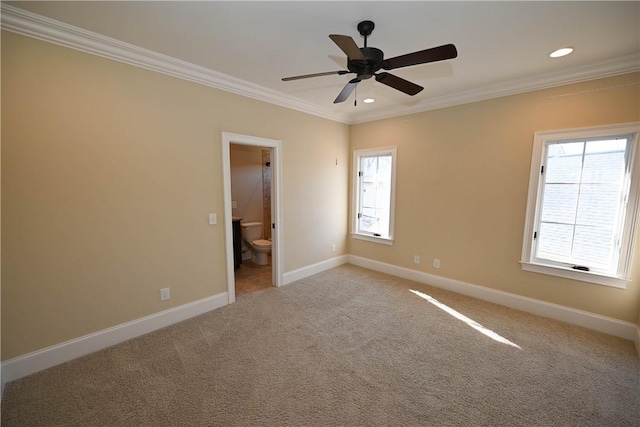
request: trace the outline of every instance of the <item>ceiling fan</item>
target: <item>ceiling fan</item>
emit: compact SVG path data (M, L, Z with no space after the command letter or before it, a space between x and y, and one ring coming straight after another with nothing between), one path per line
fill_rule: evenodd
M386 72L377 72L381 69L387 70L450 59L457 58L457 48L452 44L448 44L391 58L386 60L382 51L376 48L367 46L367 38L372 32L375 26L372 21L363 21L358 24L357 29L364 38L364 47L360 48L350 36L333 34L328 36L347 56L347 70L331 71L283 78L282 81L288 81L330 75L343 75L353 73L357 76L348 82L333 103L339 103L345 101L361 81L375 76L376 81L412 96L425 89L416 84Z

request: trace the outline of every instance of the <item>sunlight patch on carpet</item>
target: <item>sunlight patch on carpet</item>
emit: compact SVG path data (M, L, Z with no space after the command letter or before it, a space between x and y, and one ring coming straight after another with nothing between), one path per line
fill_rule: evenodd
M409 291L422 298L456 318L463 321L473 328L492 339L498 342L512 346L521 349L518 345L510 341L473 320L467 317L430 296L421 292L414 290Z

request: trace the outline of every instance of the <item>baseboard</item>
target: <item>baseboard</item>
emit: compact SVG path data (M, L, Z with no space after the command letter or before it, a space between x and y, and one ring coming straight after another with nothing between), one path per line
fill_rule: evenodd
M630 323L567 307L451 279L352 255L343 255L283 274L285 285L346 263L355 265L437 287L516 309L573 324L634 341L640 358L640 326ZM0 402L6 383L108 347L224 306L228 305L228 296L225 292L220 294L189 303L91 334L8 360L0 364Z
M514 294L435 275L352 255L348 255L348 262L351 264L440 288L530 313L580 326L636 342L637 347L640 347L640 340L638 328L635 324L583 311Z
M338 266L348 262L348 255L342 255L301 268L284 274L283 280L285 285L321 272Z
M2 362L2 384L12 381L71 360L162 328L221 307L228 305L228 293L224 292L216 295L192 302L157 313L103 330L24 355Z

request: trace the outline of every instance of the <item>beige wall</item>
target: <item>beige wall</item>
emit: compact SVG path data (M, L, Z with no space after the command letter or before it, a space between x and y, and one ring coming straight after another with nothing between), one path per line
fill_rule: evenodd
M2 144L2 137L1 128L2 130L1 119L0 121L0 206L2 205L1 191L2 185L2 178L1 180L2 170L1 166L2 162L1 160ZM1 290L2 276L1 272L2 266L0 261L0 337L2 336L2 329L1 325L2 319L2 303ZM4 387L4 381L2 380L1 357L0 358L0 403L1 405L3 391ZM0 32L0 83L2 80L1 75L2 65L1 67L2 59L1 50L2 32ZM0 208L0 242L1 240L1 213L2 209ZM1 338L0 341L0 356L2 353L2 349ZM2 116L1 112L2 108L2 104L0 101L0 117ZM0 260L1 262L2 254L1 245L0 246ZM2 91L0 86L0 100Z
M221 131L283 140L283 256L285 273L345 253L347 228L348 126L10 33L2 33L2 255L2 360L8 359L176 306L226 291L221 151ZM171 286L171 301L159 302L159 288ZM209 212L218 213L219 225L208 226ZM331 253L331 244L337 244L337 253Z
M519 262L521 253L533 137L533 132L638 121L640 117L638 73L417 114L352 126L350 141L352 149L388 146L398 146L395 242L390 246L350 239L348 251L352 254L594 313L634 323L638 321L640 265L637 246L632 281L625 290L522 271ZM436 257L441 260L441 269L432 268L432 260ZM414 254L423 257L421 265L412 264Z
M262 147L230 144L231 188L232 200L237 202L237 208L232 209L232 214L242 218L244 222L263 222L263 202Z
M633 266L633 282L624 290L523 272L519 265L533 131L634 121L639 119L638 75L629 75L365 124L352 127L5 32L2 36L2 326L2 360L7 359L179 305L226 291L221 154L221 131L283 140L283 177L284 267L287 272L348 252L353 254L633 322L640 321L639 262ZM350 149L397 145L398 151L396 242L392 247L347 239ZM157 290L170 285L172 299L161 304ZM207 225L209 212L218 212L220 226ZM442 259L439 271L430 267L433 256ZM420 267L411 262L415 253L423 257Z

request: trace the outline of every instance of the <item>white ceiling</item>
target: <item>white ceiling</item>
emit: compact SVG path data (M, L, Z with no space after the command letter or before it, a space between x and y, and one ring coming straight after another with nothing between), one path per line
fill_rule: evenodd
M350 2L271 2L95 2L75 1L71 2L5 2L16 7L231 76L289 98L347 122L357 122L426 110L434 108L626 72L640 69L640 2L431 2L362 1ZM282 83L282 77L346 69L346 55L329 39L328 34L350 35L360 47L364 41L355 28L361 20L373 20L376 26L367 45L383 50L387 58L448 43L454 43L459 51L457 59L393 70L394 74L423 86L425 90L412 97L369 79L361 83L357 90L358 105L354 107L353 97L341 104L333 104L333 100L353 75L335 75ZM574 46L574 54L558 59L548 58L549 52L564 46ZM359 101L367 97L376 98L375 104L365 104Z

